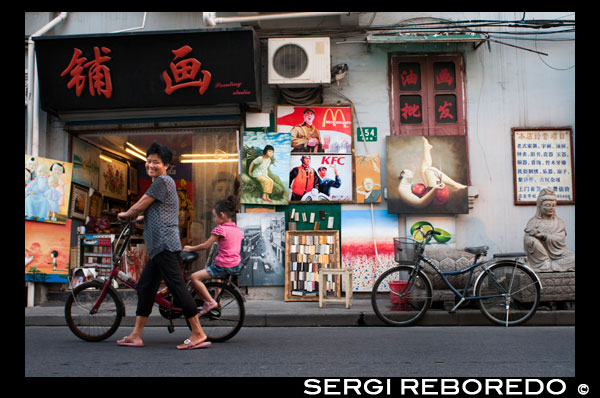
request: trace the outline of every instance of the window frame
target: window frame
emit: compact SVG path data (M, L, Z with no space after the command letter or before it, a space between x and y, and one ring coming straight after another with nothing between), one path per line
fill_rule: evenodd
M467 135L465 87L465 66L463 53L416 53L412 54L402 53L390 53L388 57L388 70L390 105L390 129L391 135L427 136L434 135ZM416 91L400 91L399 62L415 62L420 64L421 72L421 89ZM401 112L400 95L420 95L422 106L422 122L418 124L401 124ZM440 123L436 121L435 95L448 95L446 94L456 95L456 107L457 123ZM434 83L434 64L439 62L454 62L455 68L456 88L451 90L436 90Z

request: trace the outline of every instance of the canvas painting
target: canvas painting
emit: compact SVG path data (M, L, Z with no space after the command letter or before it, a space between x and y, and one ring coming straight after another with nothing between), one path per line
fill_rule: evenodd
M288 181L290 160L290 143L291 137L290 133L266 132L244 132L243 139L241 185L241 203L271 205L283 205L288 204L289 190L289 185Z
M468 179L466 145L466 136L386 136L387 170L388 212L406 214L468 214Z
M351 155L313 155L309 154L299 155L292 154L289 172L290 196L290 202L308 202L313 201L330 202L353 202L353 160Z
M127 180L128 174L128 165L114 159L110 162L102 159L100 163L99 174L99 191L105 196L125 201L127 197L128 184Z
M67 222L68 213L70 208L70 199L73 164L69 162L57 161L57 160L25 155L25 219L35 221L63 224Z
M91 188L98 189L99 177L99 168L100 162L99 155L102 153L100 149L78 138L74 137L72 142L73 148L72 147L73 154L72 158L73 162L73 182Z
M341 250L342 266L353 268L353 291L371 291L374 283L378 276L394 265L394 257L393 238L398 236L398 217L394 214L388 214L386 210L373 210L373 218L370 210L342 210L342 225Z
M352 127L352 106L302 106L280 105L276 107L277 115L277 131L291 132L291 145L293 153L343 153L348 154L352 153L353 132Z
M237 214L237 225L244 233L241 255L243 267L238 279L241 286L283 286L285 282L284 276L285 268L285 212L269 212L267 213L243 213Z
M455 225L456 221L455 217L449 216L406 216L406 236L414 239L420 242L423 240L423 234L432 229L440 233L432 236L429 245L434 245L443 246L451 248L455 248L456 244L456 227Z
M372 154L368 155L356 155L356 193L357 203L380 203L383 195L383 189L381 185L380 162L380 154Z
M52 283L67 283L69 266L70 250L71 220L67 220L64 225L58 224L52 224L29 221L25 221L25 281Z

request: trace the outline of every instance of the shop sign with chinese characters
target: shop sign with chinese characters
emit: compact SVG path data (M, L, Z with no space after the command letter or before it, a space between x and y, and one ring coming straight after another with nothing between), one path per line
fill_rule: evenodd
M49 112L95 110L201 106L205 105L246 103L252 105L260 101L258 74L260 70L258 41L253 30L246 28L183 31L64 36L44 36L35 38L42 108Z
M573 143L572 130L569 126L564 128L512 128L514 183L514 199L516 205L535 205L538 193L543 188L552 188L555 192L558 204L575 204L573 157Z

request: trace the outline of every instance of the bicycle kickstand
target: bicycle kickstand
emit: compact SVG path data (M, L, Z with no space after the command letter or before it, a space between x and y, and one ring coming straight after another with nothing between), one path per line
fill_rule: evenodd
M175 330L175 328L173 324L172 319L169 319L169 326L168 324L167 328L169 332L169 333L173 333Z

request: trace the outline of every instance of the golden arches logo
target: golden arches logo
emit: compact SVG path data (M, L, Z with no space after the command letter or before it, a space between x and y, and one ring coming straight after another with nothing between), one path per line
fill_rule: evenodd
M331 122L333 126L336 126L336 123L338 114L341 115L342 123L345 126L346 123L345 116L342 110L338 108L334 112L332 108L328 108L325 113L323 119L322 127L325 127L327 120L327 115L330 114L331 116Z

